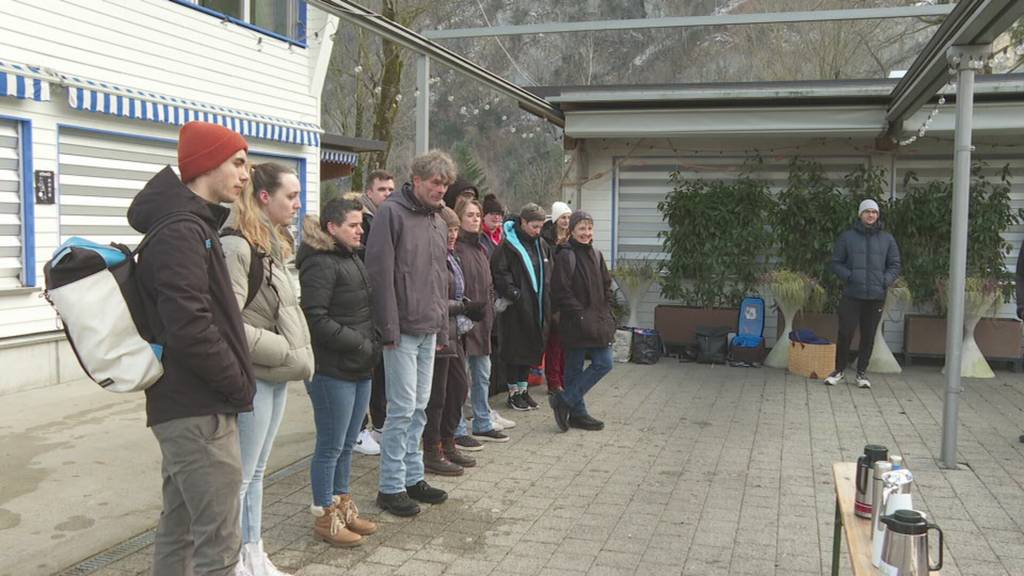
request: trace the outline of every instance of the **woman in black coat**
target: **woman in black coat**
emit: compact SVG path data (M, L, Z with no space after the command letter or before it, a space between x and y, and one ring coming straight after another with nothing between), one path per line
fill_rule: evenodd
M530 367L541 364L545 347L546 330L551 311L549 290L551 270L550 255L547 243L539 237L545 218L544 212L537 204L524 205L518 218L504 222L504 239L491 258L491 270L495 290L498 297L500 354L506 365L506 380L509 392L507 403L510 408L521 411L534 409L538 406L526 390Z
M310 216L304 223L304 237L295 260L300 271L301 305L309 326L315 361L314 377L305 384L313 406L316 432L315 448L311 462L311 486L313 494L314 535L335 546L350 546L360 543L361 537L377 531L376 524L360 517L351 497L349 481L353 448L369 405L372 372L381 354L381 343L371 318L371 287L362 261L357 255L362 239L362 206L353 200L332 200L323 207L319 222Z
M558 425L565 432L570 426L588 430L601 430L603 423L589 415L584 400L585 394L613 368L611 343L614 339L615 323L611 308L612 297L611 278L602 254L593 247L593 219L587 212L575 211L570 218L571 236L568 247L557 252L552 289L555 306L560 316L560 333L566 352L565 389L548 397ZM584 371L583 366L586 356L592 360Z

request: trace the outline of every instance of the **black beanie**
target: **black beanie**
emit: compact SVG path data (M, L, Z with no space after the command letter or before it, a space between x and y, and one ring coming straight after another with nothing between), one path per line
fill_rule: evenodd
M449 186L444 196L444 201L447 206L454 209L460 196L467 191L472 191L472 197L479 200L479 192L475 184L465 179L459 178Z
M487 194L483 200L482 206L484 215L491 214L498 214L505 215L505 210L502 204L494 194Z

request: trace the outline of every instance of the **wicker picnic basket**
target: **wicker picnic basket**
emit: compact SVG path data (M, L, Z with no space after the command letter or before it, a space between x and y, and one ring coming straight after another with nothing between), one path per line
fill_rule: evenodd
M814 344L791 341L788 362L788 372L810 378L819 379L825 378L834 370L835 364L836 345L832 343L826 344Z

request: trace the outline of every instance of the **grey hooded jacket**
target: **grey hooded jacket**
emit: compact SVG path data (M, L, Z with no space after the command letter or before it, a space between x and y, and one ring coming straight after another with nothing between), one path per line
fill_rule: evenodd
M425 206L415 196L411 185L407 183L377 208L370 236L365 243L367 247L365 261L372 288L373 315L384 345L398 343L401 334L414 336L437 335L437 346L448 344L448 311L447 226L440 215L440 207Z
M861 300L885 300L887 288L900 276L901 270L900 254L895 238L889 233L883 230L880 222L869 228L858 220L851 229L844 231L838 238L835 245L831 262L831 270L845 283L844 296Z

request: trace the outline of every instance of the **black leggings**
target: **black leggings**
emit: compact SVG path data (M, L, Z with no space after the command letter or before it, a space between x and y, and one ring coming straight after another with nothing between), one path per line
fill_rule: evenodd
M871 357L877 326L881 319L884 301L878 300L861 300L844 296L840 302L838 311L839 315L839 331L836 352L836 370L845 370L848 364L849 349L854 331L859 328L860 340L857 358L857 370L858 374L866 371Z

